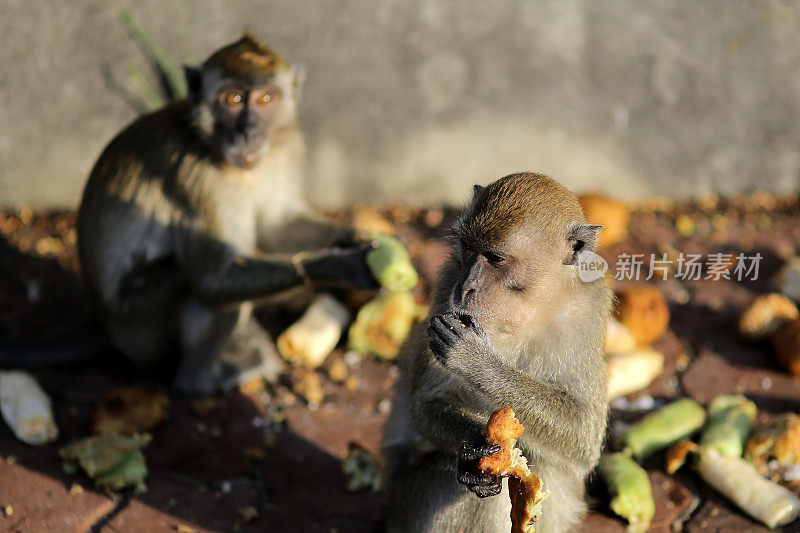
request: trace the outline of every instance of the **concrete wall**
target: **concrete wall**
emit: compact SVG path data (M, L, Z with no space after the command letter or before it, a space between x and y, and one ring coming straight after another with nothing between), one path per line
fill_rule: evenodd
M636 0L608 1L337 0L213 1L3 0L0 4L0 204L75 206L86 174L105 143L137 113L120 88L131 89L126 72L131 65L148 66L116 18L124 7L182 61L195 63L248 28L292 61L302 61L309 67L301 118L310 143L311 195L316 202L328 208L358 201L403 200L414 204L462 201L470 186L522 168L546 172L577 190L601 189L626 198L658 194L685 196L707 191L726 193L762 188L778 192L797 190L800 168L800 4L792 0Z

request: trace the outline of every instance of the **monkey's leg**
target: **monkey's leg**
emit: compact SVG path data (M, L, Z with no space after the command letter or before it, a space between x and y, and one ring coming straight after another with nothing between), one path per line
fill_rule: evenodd
M573 531L587 511L587 505L585 501L585 482L573 473L551 466L538 466L534 464L531 468L534 473L542 479L544 489L550 493L547 499L543 502L542 513L535 527L536 533L557 533Z
M507 533L511 529L510 514L510 503L506 481L503 482L503 491L495 497L479 498L457 482L457 457L443 452L435 451L420 457L399 474L389 489L387 532L392 533L428 532L433 533Z
M252 317L250 304L224 308L210 307L190 299L183 306L180 329L182 358L174 383L175 387L186 392L206 393L229 388L255 377L264 377L270 380L275 380L283 367L271 338Z

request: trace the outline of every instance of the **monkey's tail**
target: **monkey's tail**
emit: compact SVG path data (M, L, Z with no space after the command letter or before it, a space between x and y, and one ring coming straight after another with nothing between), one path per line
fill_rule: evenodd
M15 368L32 369L50 366L57 366L90 362L112 346L99 323L92 322L83 325L72 332L68 333L28 339L21 339L6 337L0 337L0 368Z

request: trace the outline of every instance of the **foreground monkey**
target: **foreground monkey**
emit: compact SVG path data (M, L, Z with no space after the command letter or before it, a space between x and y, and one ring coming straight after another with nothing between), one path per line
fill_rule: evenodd
M247 33L241 39L215 52L200 67L186 67L189 97L136 120L111 142L95 165L85 189L79 213L79 252L86 286L113 345L141 367L178 368L174 384L185 391L208 392L257 376L274 378L282 367L272 340L251 315L252 302L310 285L343 284L364 288L376 287L364 262L369 246L354 244L353 232L320 221L306 202L303 190L305 145L296 122L296 105L301 79L296 69Z
M599 227L588 224L575 196L548 177L526 173L507 176L484 188L476 186L473 201L455 228L456 246L440 277L428 329L417 328L401 356L402 371L384 441L387 470L389 532L509 532L509 498L488 498L502 492L500 477L478 473L477 461L500 451L487 443L481 432L493 410L509 405L525 428L518 445L530 462L532 471L545 482L551 495L543 503L542 516L535 529L540 533L570 530L586 511L584 480L599 458L607 417L606 382L602 342L612 296L604 278L585 283L577 276L580 252L593 249Z

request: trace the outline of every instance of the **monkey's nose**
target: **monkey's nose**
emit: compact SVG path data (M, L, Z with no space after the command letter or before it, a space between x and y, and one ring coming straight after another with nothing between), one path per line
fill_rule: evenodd
M468 307L471 302L475 298L476 294L476 290L473 288L468 288L463 291L462 298L462 307Z

